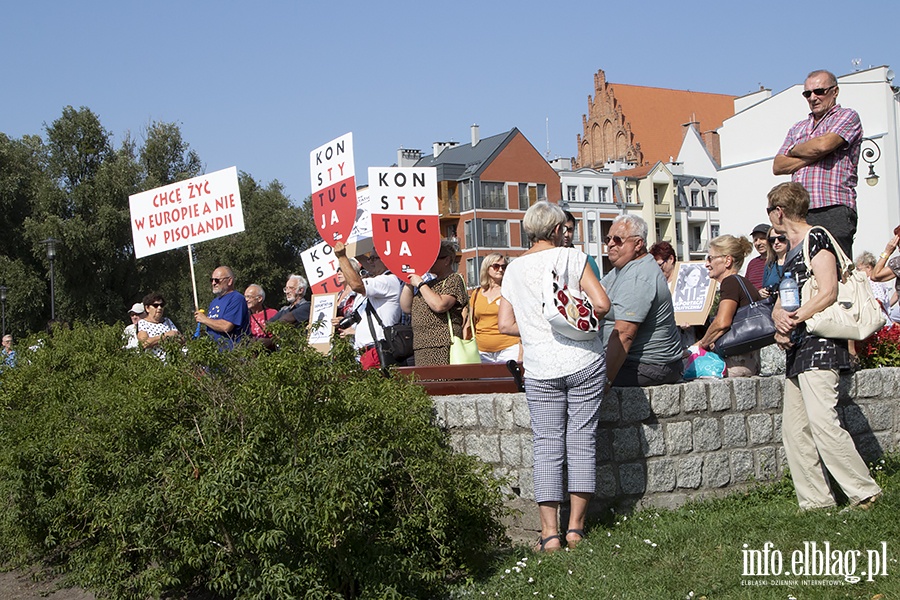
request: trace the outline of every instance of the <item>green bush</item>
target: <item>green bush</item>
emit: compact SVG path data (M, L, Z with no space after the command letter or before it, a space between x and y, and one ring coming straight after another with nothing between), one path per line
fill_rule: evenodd
M22 350L17 369L3 373L0 394L0 559L15 562L39 560L57 565L75 583L118 598L168 597L202 589L226 598L337 598L434 597L453 579L470 576L486 564L490 552L502 538L502 495L487 466L451 450L446 433L434 424L432 401L417 385L360 370L348 345L339 342L330 357L309 348L295 330L280 330L282 351L220 353L206 340L190 343L186 354L170 346L166 364L145 353L123 352L118 329L75 326L72 331L57 330L37 351Z

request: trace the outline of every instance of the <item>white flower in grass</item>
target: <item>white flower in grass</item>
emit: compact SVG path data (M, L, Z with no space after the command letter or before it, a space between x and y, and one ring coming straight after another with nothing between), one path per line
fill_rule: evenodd
M573 573L573 572L570 568L568 571L569 576L570 575L574 574Z
M529 577L528 582L529 583L534 583L534 581L533 577Z
M620 549L621 549L621 546L619 544L615 544L615 548Z

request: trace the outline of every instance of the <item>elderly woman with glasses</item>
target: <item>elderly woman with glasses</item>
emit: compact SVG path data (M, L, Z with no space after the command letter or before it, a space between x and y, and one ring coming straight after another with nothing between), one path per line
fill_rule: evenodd
M148 350L156 357L165 360L166 355L160 344L165 338L181 338L181 334L171 320L164 315L165 300L161 293L151 292L144 297L142 302L147 314L137 325L137 338L141 347Z
M799 182L777 184L767 195L769 218L775 229L784 233L795 251L786 260L784 268L792 273L801 289L812 275L816 278L818 293L800 304L799 309L789 312L783 309L779 297L772 313L777 332L775 340L786 352L782 426L782 436L786 457L801 510L834 507L837 501L827 474L840 486L852 507L867 508L881 496L881 489L871 476L850 435L841 425L836 411L840 371L850 369L850 358L846 340L823 338L807 331L805 322L812 316L836 302L838 295L838 266L837 249L826 231L819 227L814 228L807 222L810 200L808 191ZM798 250L808 243L809 254Z
M468 296L465 282L455 269L457 247L455 243L449 240L442 240L437 257L429 272L435 277L427 281L417 274L412 274L409 278L410 283L404 286L400 299L400 305L403 312L411 314L411 323L413 330L413 339L415 366L441 365L450 365L451 327L454 336L462 338L462 318L463 310L467 305Z
M503 277L508 266L508 258L498 253L492 253L484 257L480 271L480 285L470 294L470 306L473 313L474 335L481 357L482 363L505 363L509 360L521 361L521 346L519 338L501 333L498 327L498 315Z

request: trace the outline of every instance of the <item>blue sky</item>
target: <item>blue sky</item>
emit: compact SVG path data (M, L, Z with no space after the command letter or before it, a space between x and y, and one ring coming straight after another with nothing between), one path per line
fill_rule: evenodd
M399 146L430 152L433 141L469 141L469 126L477 122L483 138L518 127L542 154L547 149L547 119L551 156L573 156L596 70L603 69L611 82L741 95L765 86L776 92L798 82L813 68L827 68L840 75L854 70L851 60L860 59L862 67L887 64L900 71L900 4L894 0L800 2L763 0L752 3L698 2L471 2L328 2L88 1L83 3L3 0L0 23L0 131L12 137L40 133L69 105L93 109L118 145L127 130L139 140L150 121L176 122L210 172L235 165L264 183L277 179L298 203L310 193L309 150L352 130L358 183L365 183L367 167L394 164ZM806 107L798 101L798 120Z

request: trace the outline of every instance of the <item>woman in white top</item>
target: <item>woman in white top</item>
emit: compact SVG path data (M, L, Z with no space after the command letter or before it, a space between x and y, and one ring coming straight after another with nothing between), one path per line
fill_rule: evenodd
M542 313L544 273L553 267L568 274L567 285L573 289L582 289L592 302L599 319L610 309L610 301L593 272L587 265L587 256L577 249L560 247L565 230L566 215L557 205L542 200L529 208L524 217L523 226L532 244L530 249L510 264L503 279L498 319L500 333L520 336L523 345L526 397L530 411L533 436L535 498L539 505L541 528L540 551L560 550L563 541L558 531L558 507L563 498L563 464L567 466L571 509L565 541L569 547L574 547L583 537L584 520L590 498L595 490L596 452L596 432L600 406L606 380L605 356L601 337L580 342L563 336L553 330Z
M147 313L146 317L138 322L138 329L137 338L141 348L148 349L160 359L165 360L165 353L159 345L164 338L181 337L180 333L172 321L164 316L165 301L162 295L156 292L152 292L143 298L143 304Z

